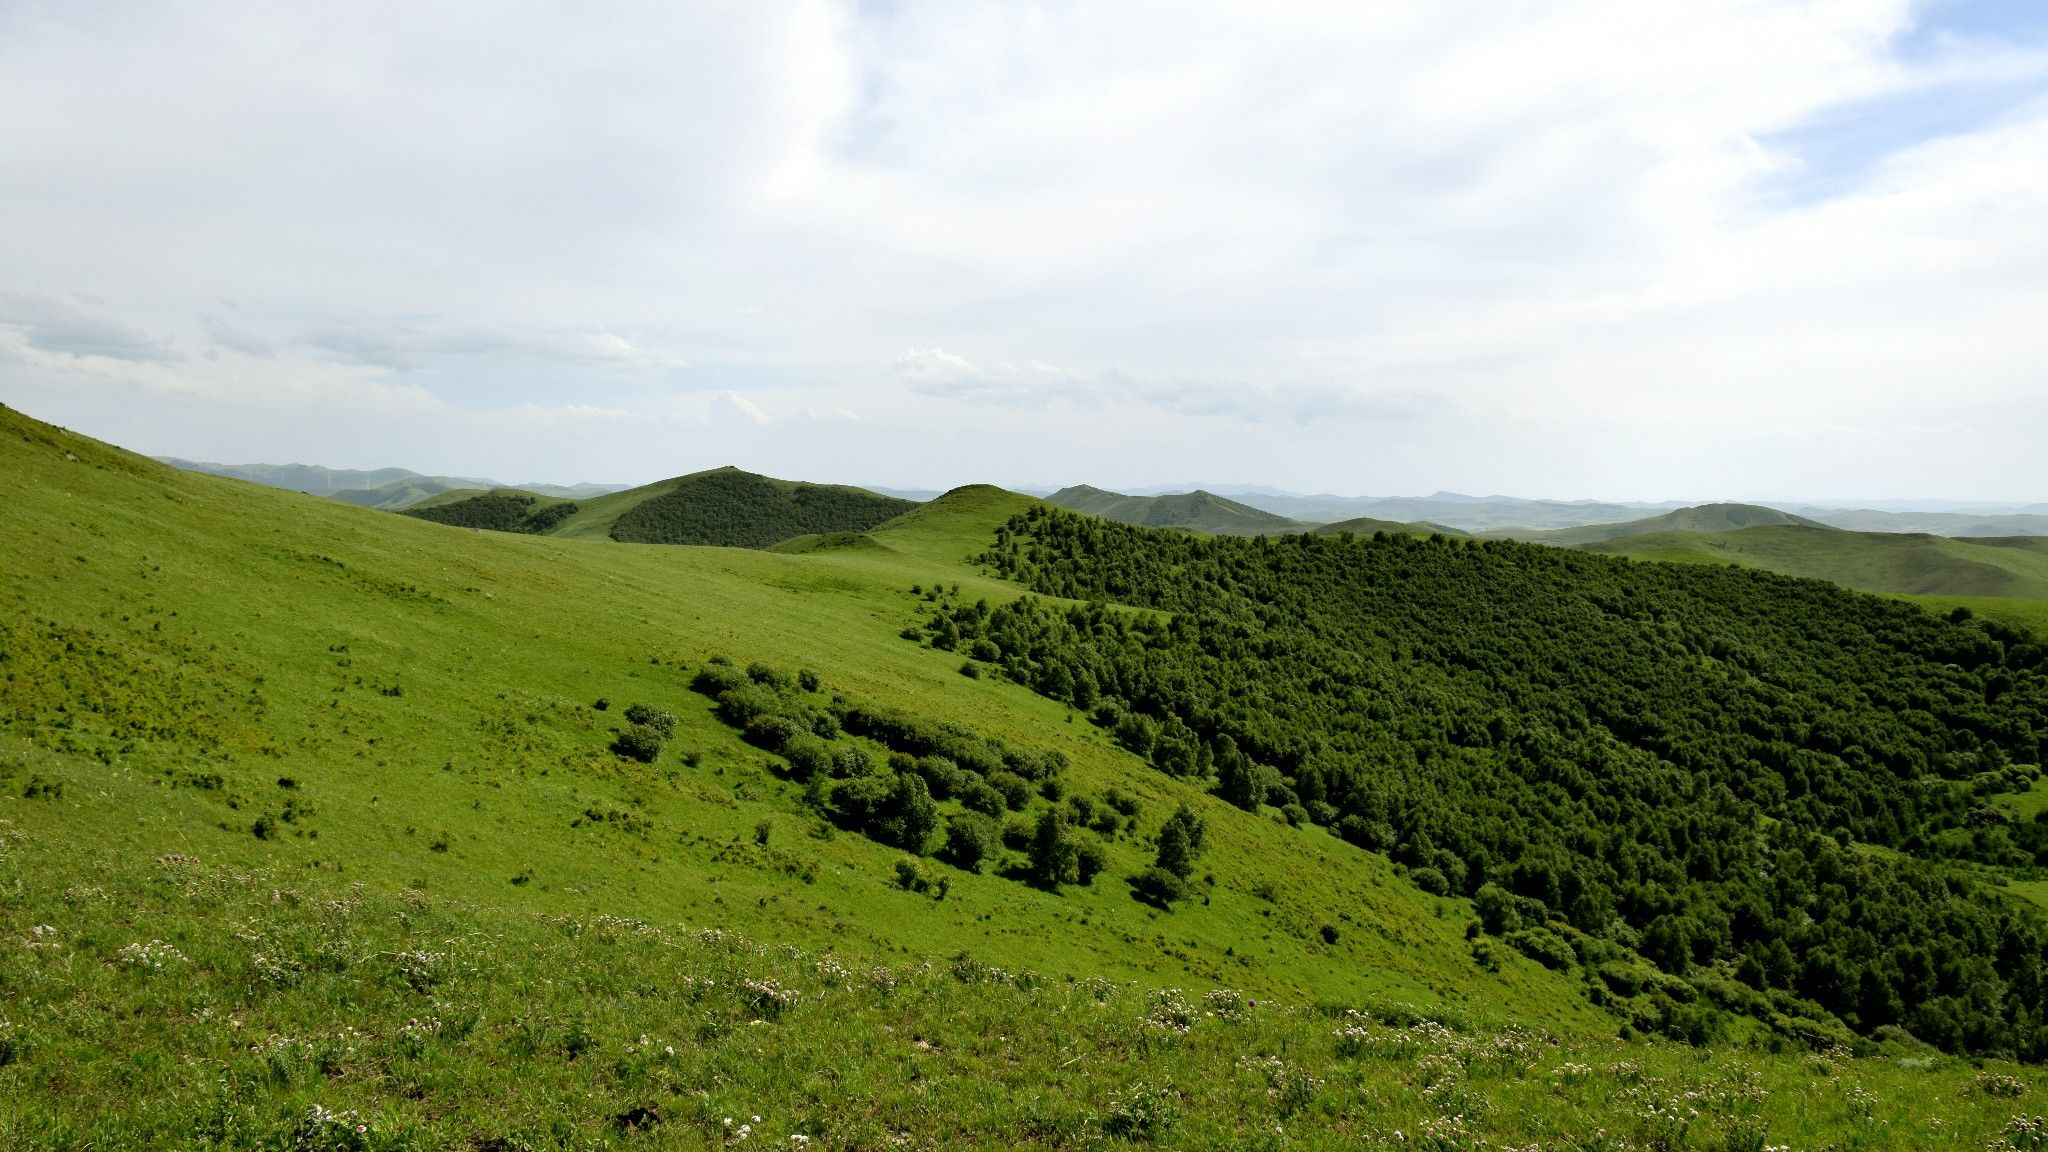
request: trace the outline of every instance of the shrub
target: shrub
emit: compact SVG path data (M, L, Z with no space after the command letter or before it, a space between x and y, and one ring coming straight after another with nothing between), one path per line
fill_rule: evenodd
M989 774L985 777L987 784L1001 795L1007 807L1020 812L1028 805L1033 791L1030 782L1018 774L1005 770L1000 770Z
M966 812L949 820L942 857L956 866L971 872L980 872L984 863L995 859L1003 848L1000 826L990 816L975 812Z
M694 677L691 686L694 691L714 699L727 692L747 686L750 682L744 674L726 663L714 661L703 666Z
M822 684L820 677L816 672L807 668L798 670L798 683L801 689L808 693L814 693L820 691Z
M793 686L793 682L788 674L767 664L758 661L749 664L746 670L746 676L753 682L778 691L786 691Z
M848 778L873 775L878 767L873 757L864 749L856 745L848 745L837 750L832 754L831 775L841 778Z
M950 798L965 781L965 775L953 761L941 756L927 755L915 760L914 771L925 783L932 796L941 799Z
M771 690L755 685L747 685L723 692L717 698L717 715L721 721L733 727L743 728L756 716L778 712L784 708L783 700Z
M652 729L659 733L665 740L673 736L677 722L676 717L666 710L642 703L635 703L628 706L624 713L625 719L631 724L641 725Z
M665 739L659 731L647 725L633 724L618 733L611 745L611 751L620 756L644 763L652 762L657 758L665 743Z
M1075 859L1075 882L1083 887L1091 885L1094 877L1106 869L1108 861L1106 850L1099 840L1086 834L1076 833L1077 848Z
M957 797L965 808L992 817L1000 817L1008 807L1004 796L979 776L973 776L957 791Z
M744 726L743 737L747 742L770 752L780 752L792 742L800 737L816 739L807 727L788 717L772 713L761 713L750 718Z
M979 679L982 674L979 666L970 660L962 663L958 670L960 674L970 679Z
M938 810L923 779L914 774L896 774L889 783L885 806L873 829L877 838L918 855L922 855L939 822Z
M1163 868L1151 867L1132 878L1130 882L1135 894L1145 902L1164 909L1186 897L1186 883L1182 878Z
M1138 798L1113 786L1104 793L1104 800L1110 807L1126 817L1133 817L1139 814L1142 805Z
M1504 938L1506 943L1548 968L1555 970L1567 970L1575 965L1576 955L1569 944L1547 928L1538 926L1508 932Z
M950 882L946 876L933 870L925 861L912 857L897 860L895 871L897 882L901 887L914 892L933 895L937 899L943 899L949 890Z
M1448 894L1451 886L1442 872L1436 868L1426 866L1409 871L1409 878L1416 887L1429 894L1442 896Z
M800 732L784 743L780 751L789 764L792 777L799 781L807 781L815 777L830 774L833 760L831 747L823 740L806 732Z

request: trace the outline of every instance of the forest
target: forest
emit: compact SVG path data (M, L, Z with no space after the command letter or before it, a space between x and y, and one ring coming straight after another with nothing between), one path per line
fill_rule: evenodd
M668 493L647 499L620 514L610 530L611 538L622 542L707 545L760 548L800 535L866 530L916 507L915 503L852 488L780 481L734 469L720 469L687 478Z
M401 514L453 526L528 534L544 534L577 511L579 506L573 502L543 502L528 493L494 491L454 502L401 510Z
M1580 967L1591 998L1651 994L1641 1025L1699 1041L1739 1014L1799 1038L1842 1026L1868 1038L1901 1029L1947 1051L2047 1058L2041 917L1995 889L2001 875L2035 875L2048 861L2048 822L2012 819L1993 799L2034 785L2048 733L2048 654L2036 637L1959 611L1942 618L1911 605L1764 572L1634 562L1511 542L1397 535L1204 538L1035 508L1003 525L979 563L1039 594L997 607L948 596L922 609L921 636L1081 711L1162 772L1203 783L1240 808L1325 827L1361 849L1388 854L1419 888L1473 899L1475 950L1496 939L1554 967Z

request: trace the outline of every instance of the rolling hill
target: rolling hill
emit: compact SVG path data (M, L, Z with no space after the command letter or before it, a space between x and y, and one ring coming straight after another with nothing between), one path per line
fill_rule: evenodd
M1423 1146L1572 1146L1592 1127L1639 1146L1987 1145L2041 1080L2033 1069L1947 1059L1905 1036L1856 1039L1823 1017L1745 1023L1703 1048L1643 1036L1667 1011L1700 1021L1729 985L1709 970L1675 983L1624 951L1573 952L1575 936L1489 936L1467 896L1432 893L1418 870L1275 806L1247 812L1131 751L1127 738L981 658L934 642L954 613L1085 610L993 574L992 541L1045 506L987 486L958 489L861 533L821 533L785 550L612 547L609 525L575 536L473 532L172 469L0 408L0 600L0 981L0 1145L29 1149L91 1146L324 1148L784 1147L1369 1146L1412 1131ZM971 827L978 762L1007 810L985 864L966 868L892 844L847 808L860 779L944 781L936 818ZM1201 823L1186 895L1166 908L1134 897L1183 807ZM1046 829L1099 855L1092 883L1033 875ZM1157 611L1096 606L1104 627L1170 635ZM1645 1104L1647 1088L1700 1107L1680 1128ZM1659 636L1633 615L1656 600L1615 606L1615 635ZM1518 544L1441 554L1467 564ZM1484 724L1438 738L1491 741ZM833 767L797 775L821 746Z
M1244 535L1275 534L1304 530L1305 524L1203 491L1153 496L1130 496L1081 484L1057 490L1045 499L1057 506L1139 526L1183 529L1218 535Z
M1826 528L1819 523L1772 508L1757 505L1718 503L1678 509L1654 516L1613 523L1583 525L1553 530L1504 529L1484 534L1491 537L1567 546L1579 546L1631 537L1674 532L1705 534L1728 532L1759 526L1794 526L1812 528Z
M1367 517L1358 517L1351 519L1317 526L1311 530L1317 535L1331 536L1346 533L1369 536L1377 532L1384 532L1426 536L1435 533L1458 537L1469 535L1457 529L1438 524L1398 522Z
M1967 597L2048 598L2048 538L1970 539L1917 534L1854 532L1820 526L1779 524L1716 532L1675 531L1634 534L1580 545L1586 550L1649 559L1706 563L1727 563L1831 581L1849 588L1892 594Z
M786 481L723 467L578 501L553 500L537 493L505 488L486 492L465 490L443 493L405 509L406 513L445 524L574 538L606 538L620 542L764 548L799 536L865 531L917 506L914 502L886 496L861 488Z

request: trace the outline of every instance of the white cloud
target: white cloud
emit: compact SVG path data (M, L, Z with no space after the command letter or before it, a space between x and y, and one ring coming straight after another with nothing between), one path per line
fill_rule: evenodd
M172 9L0 8L0 397L92 431L175 430L179 455L264 455L262 436L332 462L408 447L426 471L647 479L756 450L755 467L905 486L1126 474L1132 484L1194 474L1350 492L1473 488L1620 496L1975 484L1984 496L2041 497L2048 459L2020 447L2048 433L2038 394L2048 357L2048 53L2041 44L1927 31L1945 8L1899 0L1341 4L816 2L575 12L528 0L474 18L422 6L343 12L222 0ZM433 404L432 438L328 413ZM608 452L534 432L539 412L553 428L610 426ZM1947 429L1976 435L1858 436L1826 429ZM1786 429L1821 429L1788 453Z

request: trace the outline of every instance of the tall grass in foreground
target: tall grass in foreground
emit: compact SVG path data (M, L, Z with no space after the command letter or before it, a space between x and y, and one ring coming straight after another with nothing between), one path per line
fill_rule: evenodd
M1841 1053L1787 1055L1653 1043L1563 1042L1528 1031L1483 1031L1387 1005L1342 1007L1257 1002L1226 989L1197 994L1009 972L970 957L886 967L844 962L827 953L758 946L717 926L665 926L618 918L487 914L411 890L390 896L318 872L238 871L175 855L138 869L63 854L18 830L0 825L0 1145L10 1149L166 1147L299 1149L842 1148L1062 1147L1153 1143L1163 1147L1520 1149L2033 1148L2048 1146L2034 1073L1940 1058L1854 1060Z

